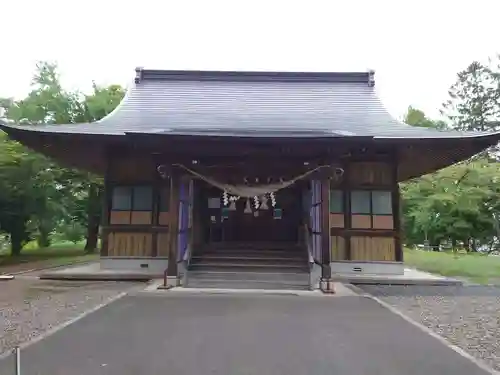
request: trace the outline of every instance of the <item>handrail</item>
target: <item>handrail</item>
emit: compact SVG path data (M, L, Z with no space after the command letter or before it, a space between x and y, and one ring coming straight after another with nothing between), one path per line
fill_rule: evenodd
M306 224L304 224L304 236L306 240L306 245L308 253L310 272L309 278L310 282L310 286L312 289L312 277L311 272L312 274L313 265L317 265L321 268L322 272L322 274L324 274L324 270L327 266L320 261L314 257L314 255L312 251L312 245L311 241L312 235L312 229Z
M309 259L309 263L313 263L318 265L322 265L322 263L314 257L314 255L312 251L312 246L311 239L312 231L307 224L304 224L304 230L307 248Z
M184 272L183 277L185 283L187 280L187 269L190 263L192 255L191 256L192 252L191 250L192 246L192 239L190 235L191 233L192 228L187 228L188 236L188 241L186 245L186 250L181 260L174 260L179 264L183 264L184 266ZM168 267L167 267L164 272L163 277L164 277L164 281L163 288L167 288L167 277Z
M188 229L187 227L188 240L186 245L186 249L181 260L181 262L187 262L188 266L189 265L191 258L192 249L191 248L191 235L192 229L190 226Z
M314 259L312 252L312 249L311 236L309 228L307 224L305 224L303 225L304 231L304 236L306 244L306 248L308 253L308 262L311 264L313 264L315 260Z

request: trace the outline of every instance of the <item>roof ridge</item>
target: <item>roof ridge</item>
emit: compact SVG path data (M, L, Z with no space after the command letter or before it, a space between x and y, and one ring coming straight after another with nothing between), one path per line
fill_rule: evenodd
M268 81L283 82L326 82L349 83L365 83L369 86L374 86L375 82L374 77L375 72L372 69L364 72L312 72L258 71L228 71L206 70L166 70L144 69L142 66L135 69L136 74L135 83L139 84L144 81L172 80L179 81L226 81L249 82L264 82Z

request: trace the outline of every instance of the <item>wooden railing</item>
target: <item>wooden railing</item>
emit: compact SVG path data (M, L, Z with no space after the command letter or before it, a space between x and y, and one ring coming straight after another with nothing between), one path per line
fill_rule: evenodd
M309 267L310 271L309 273L310 287L313 288L312 281L313 283L312 277L312 273L314 265L318 265L322 271L322 275L325 273L324 268L330 266L323 264L321 260L314 257L312 242L312 237L313 235L312 230L307 224L303 224L303 231L309 259Z
M188 241L186 246L186 250L183 255L182 262L184 269L182 285L186 286L188 282L188 271L190 263L192 258L193 248L193 228L189 226L188 231Z

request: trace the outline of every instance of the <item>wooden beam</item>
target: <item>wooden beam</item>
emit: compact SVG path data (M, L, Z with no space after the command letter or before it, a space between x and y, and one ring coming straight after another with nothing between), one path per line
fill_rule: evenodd
M330 243L330 225L329 221L330 201L330 179L325 179L321 181L321 250L322 254L321 258L322 266L322 279L327 280L331 279L330 252L331 252Z
M297 177L302 174L309 173L308 175L300 179L300 181L317 180L323 180L330 179L334 184L341 168L341 164L338 160L329 162L329 165L324 162L312 162L306 165L301 162L294 163L293 161L269 163L269 159L263 159L255 158L246 162L236 163L225 161L225 164L211 164L198 163L192 166L190 161L186 166L196 172L227 183L242 184L246 178L249 183L277 183L280 179L289 180ZM201 179L186 171L185 173L194 179ZM180 170L184 169L181 166Z
M105 226L101 227L101 248L100 255L101 257L105 257L109 255L109 237L110 231Z
M132 232L145 233L152 233L156 232L161 233L166 233L170 231L169 226L154 226L147 224L148 225L142 224L125 224L123 225L108 225L103 227L103 230L107 230L109 232L128 233Z
M187 197L189 201L188 212L188 247L190 244L192 250L194 246L195 236L195 231L194 227L196 223L194 215L195 215L195 190L196 188L194 179L190 179L188 183L187 189L188 193L187 192Z
M398 181L398 173L399 161L398 154L396 149L392 165L393 169L393 174L392 178L393 182L392 191L392 202L393 218L395 234L395 257L396 261L403 262L403 250L401 240L401 216L400 197L400 193Z
M343 194L343 201L344 223L344 229L343 233L345 246L345 254L346 260L351 260L351 244L350 235L348 231L351 229L351 212L350 185L349 181L350 177L350 165L348 160L341 165L344 171L343 177L341 183L341 187Z
M109 237L107 232L103 228L109 224L110 220L110 215L112 200L112 190L110 185L109 176L111 165L110 166L111 161L109 156L106 152L106 159L105 161L106 165L104 175L104 186L102 195L101 200L102 198L101 236L101 247L100 256L107 256L109 251Z
M396 230L372 229L353 229L335 228L331 228L330 231L331 236L343 236L348 237L355 236L378 237L396 237Z
M359 149L360 141L349 137L340 139L336 138L313 139L309 138L305 139L300 139L287 137L283 138L258 138L254 137L237 139L230 137L215 138L211 137L195 136L185 137L175 136L163 137L156 135L143 135L134 139L133 146L138 150L152 150L158 153L165 153L165 149L172 155L176 156L183 155L207 155L229 157L240 155L272 155L276 156L280 154L290 156L306 155L313 156L311 155L342 154L352 148Z
M168 260L167 277L178 277L178 272L177 265L179 221L179 203L180 177L179 170L174 168L170 176L170 209L172 213L171 218L171 223L170 227L172 228L170 239L170 242Z
M152 220L152 226L159 226L160 199L161 189L164 181L161 177L159 173L155 173L153 185ZM152 256L157 258L158 254L158 233L156 230L152 235Z

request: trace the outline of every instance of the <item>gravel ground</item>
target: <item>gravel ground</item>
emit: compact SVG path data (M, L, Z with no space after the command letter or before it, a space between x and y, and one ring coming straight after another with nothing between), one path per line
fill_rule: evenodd
M92 255L90 256L82 256L68 257L63 264L59 258L59 264L55 263L56 259L51 259L39 260L35 261L31 260L20 263L8 265L2 264L2 260L0 257L0 275L9 274L28 273L26 274L32 275L38 272L32 270L45 270L49 268L56 267L65 267L73 265L94 262L97 255Z
M39 280L33 276L23 276L11 281L3 281L0 285L0 353L4 353L19 344L27 341L67 321L100 304L122 292L128 290L137 285L136 283L59 281Z
M500 286L431 286L372 286L365 285L360 288L392 305L405 314L443 336L449 341L465 350L475 357L483 360L497 370L500 370Z

